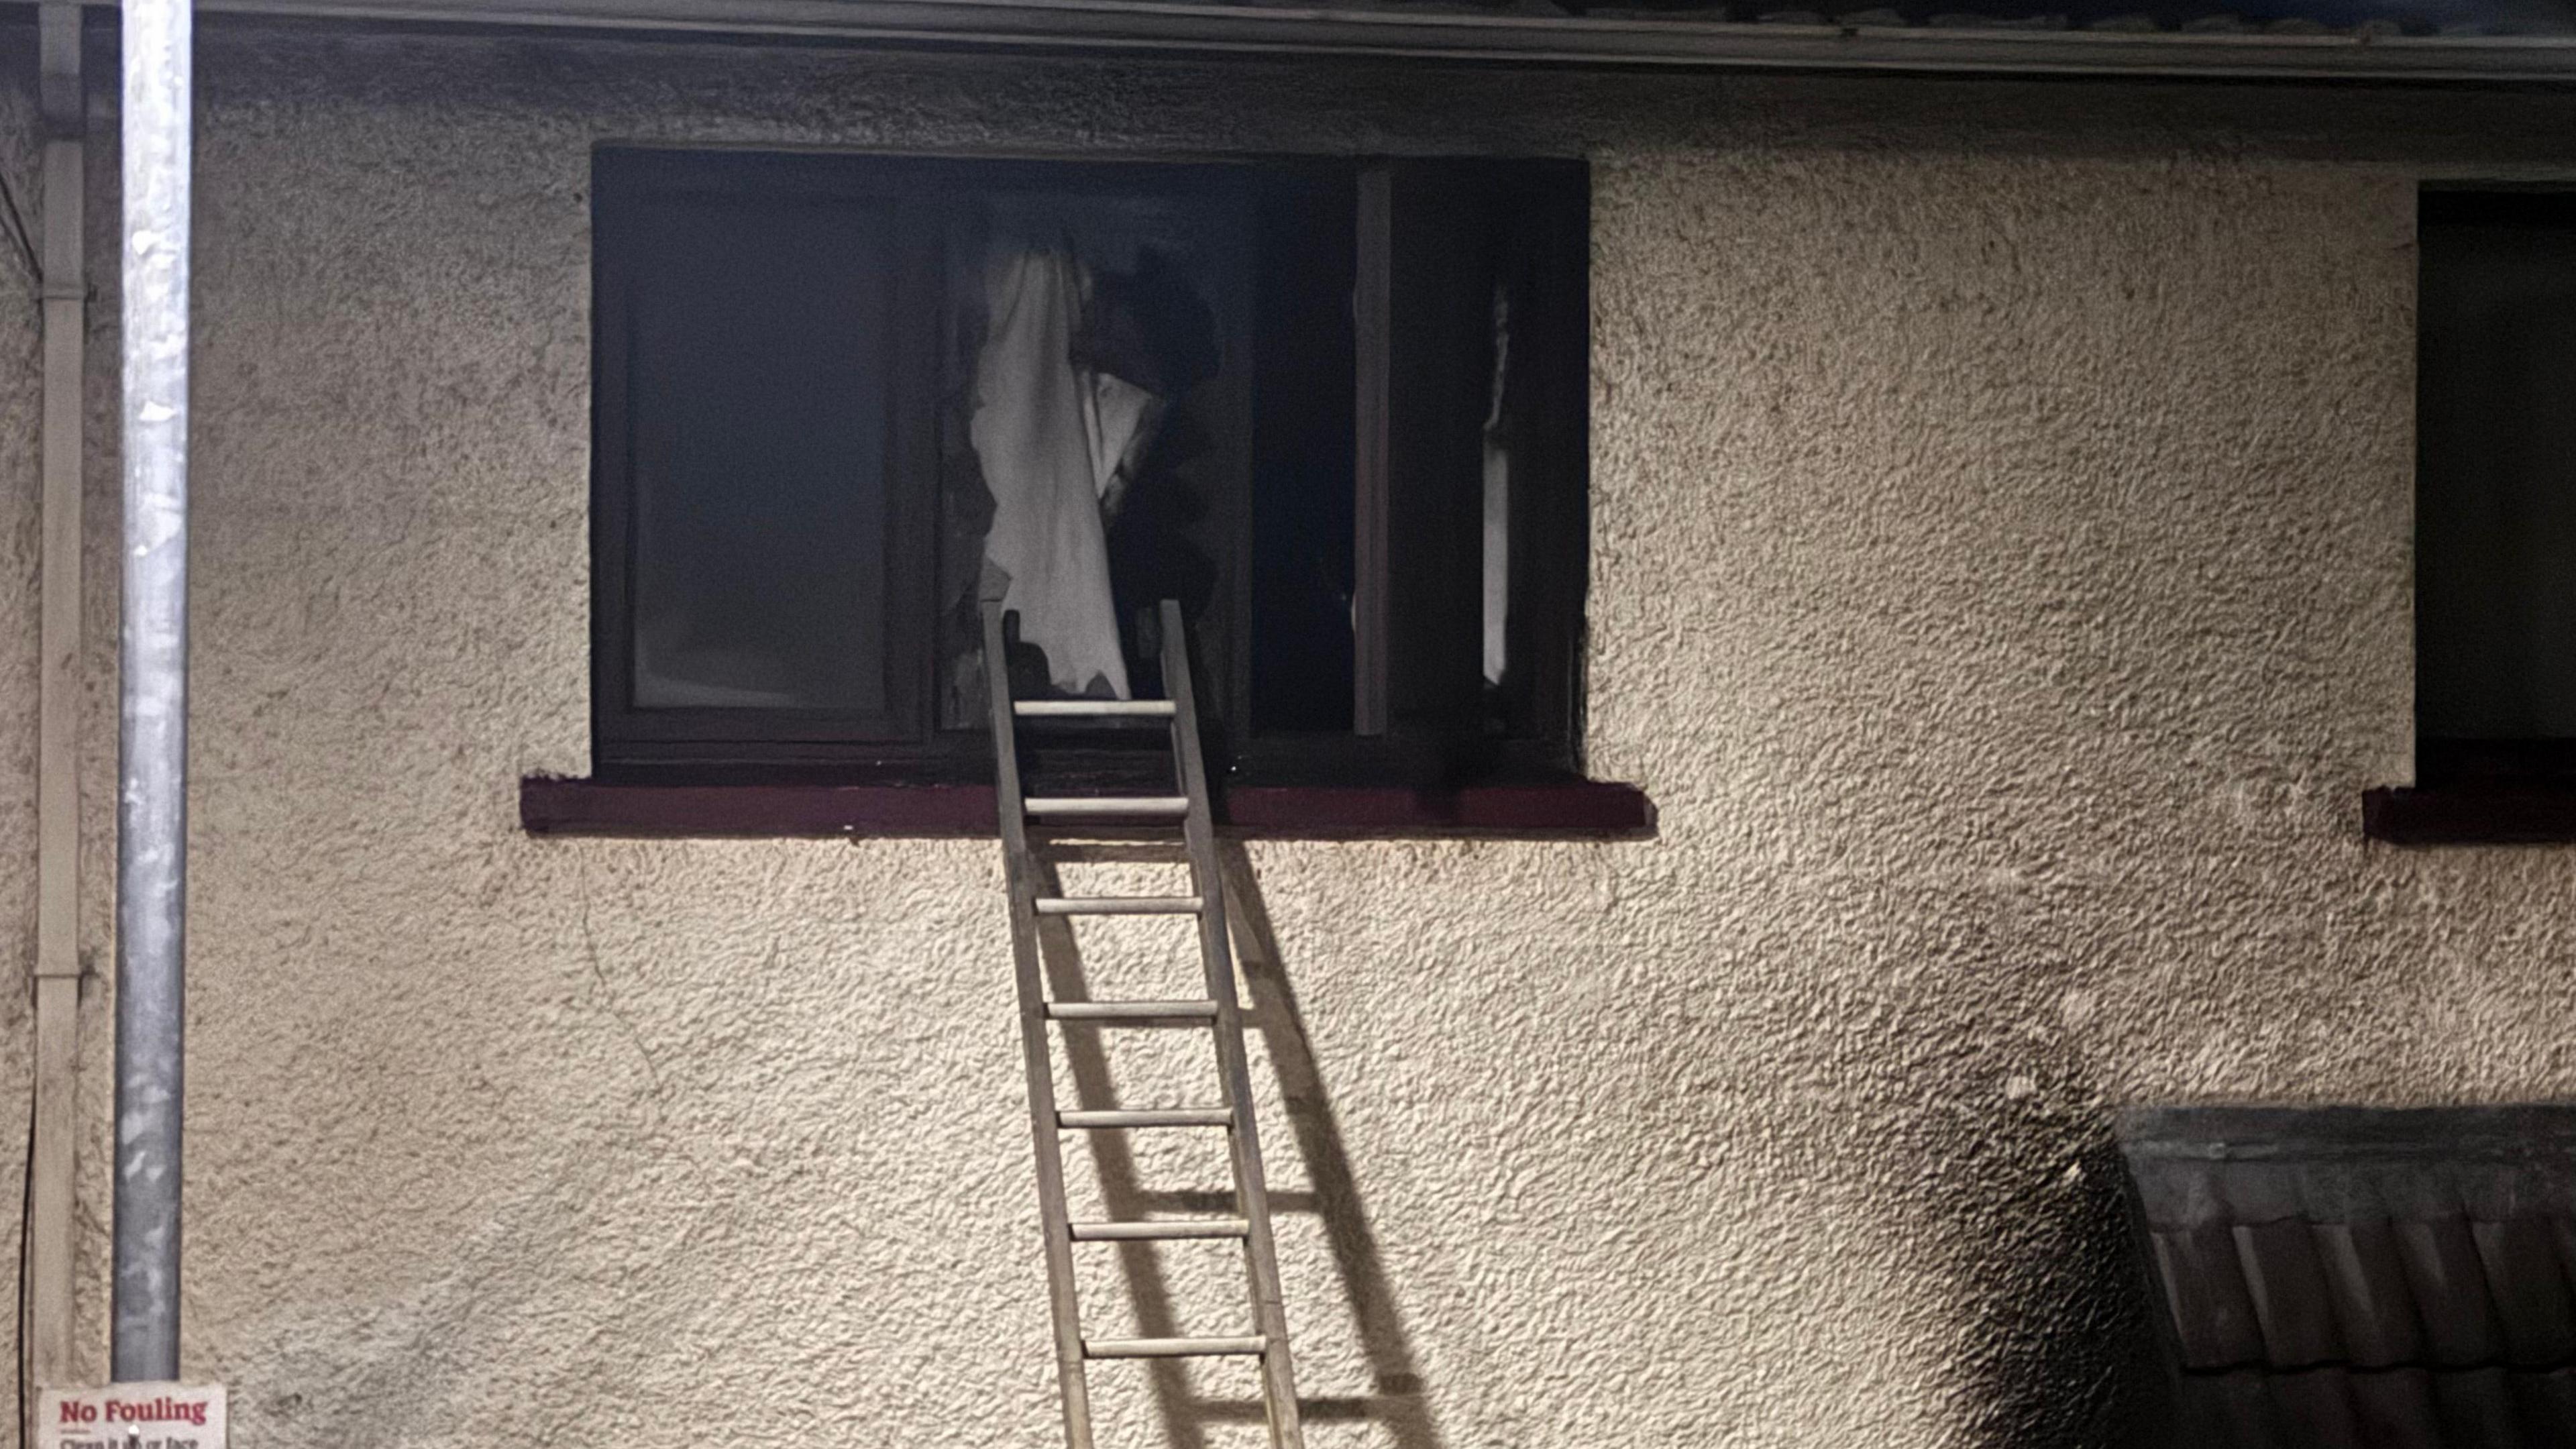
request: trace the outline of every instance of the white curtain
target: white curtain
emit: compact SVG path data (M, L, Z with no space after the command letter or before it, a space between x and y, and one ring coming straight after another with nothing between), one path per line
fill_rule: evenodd
M1076 258L1063 249L997 246L986 264L987 333L976 366L976 402L969 435L997 511L984 548L987 568L1007 577L1004 606L1019 613L1021 639L1044 650L1055 687L1074 694L1127 699L1131 690L1118 638L1105 542L1105 518L1115 507L1124 477L1160 415L1162 400L1129 382L1072 364L1072 344L1088 295L1088 274Z

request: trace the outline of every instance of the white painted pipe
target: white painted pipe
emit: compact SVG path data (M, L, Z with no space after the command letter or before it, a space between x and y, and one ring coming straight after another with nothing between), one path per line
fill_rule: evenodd
M79 719L81 655L86 267L84 254L85 104L81 48L82 10L75 3L47 3L40 8L40 111L44 127L41 266L42 362L38 777L38 878L32 1134L28 1186L26 1321L28 1369L37 1385L66 1383L72 1374L74 1219L78 1125L76 1080L79 976Z

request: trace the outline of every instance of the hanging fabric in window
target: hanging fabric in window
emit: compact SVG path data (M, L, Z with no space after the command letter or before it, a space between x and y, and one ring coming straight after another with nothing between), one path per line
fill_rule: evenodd
M1051 683L1070 694L1127 698L1130 688L1114 611L1104 523L1129 468L1162 412L1162 400L1135 383L1075 362L1074 337L1083 317L1089 280L1082 263L1062 249L996 248L986 269L988 331L976 365L976 405L969 434L996 511L985 545L986 568L1002 576L1005 608L1019 613L1021 640L1045 652Z

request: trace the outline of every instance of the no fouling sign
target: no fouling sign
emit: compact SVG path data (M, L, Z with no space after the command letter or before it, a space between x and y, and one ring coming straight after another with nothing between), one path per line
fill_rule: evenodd
M44 1390L39 1403L36 1449L223 1449L226 1437L225 1392L223 1386L170 1383L121 1383L93 1388Z

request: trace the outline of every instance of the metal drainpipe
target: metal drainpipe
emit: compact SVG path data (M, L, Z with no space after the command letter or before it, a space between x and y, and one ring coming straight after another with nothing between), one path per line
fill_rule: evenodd
M187 502L191 73L191 0L124 0L122 40L123 621L121 643L121 766L117 892L116 1173L114 1187L112 1376L119 1381L174 1379L179 1371L186 802Z

